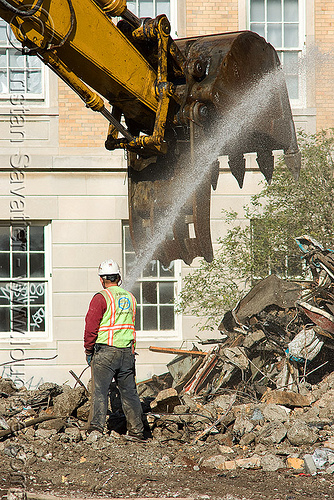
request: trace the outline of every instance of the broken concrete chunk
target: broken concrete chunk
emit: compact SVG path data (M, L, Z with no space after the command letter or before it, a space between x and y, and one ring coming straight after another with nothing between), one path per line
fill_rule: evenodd
M284 461L281 458L274 454L268 453L266 453L263 457L262 455L260 462L261 466L264 471L276 471L285 467Z
M214 455L216 456L212 456L204 460L201 464L202 467L205 467L219 469L224 469L224 465L226 462L226 457L223 455Z
M288 419L289 413L287 409L281 406L273 404L268 404L262 408L262 410L265 420L269 421L273 421L286 422Z
M84 388L79 387L74 389L66 388L66 391L59 395L54 398L53 413L60 416L65 417L71 416L74 411L85 401L86 397Z
M262 402L270 403L280 405L291 407L299 407L310 406L311 402L310 396L302 395L298 393L287 391L274 390L266 392L262 398Z
M231 397L230 395L219 395L221 396L216 396L212 402L215 407L224 410L220 413L223 413L228 409L230 405Z
M255 441L257 434L254 432L248 432L250 433L245 433L240 440L239 444L241 445L239 446L247 446L253 442Z
M319 400L314 403L314 407L315 406L319 408L324 408L333 410L334 408L334 389L329 389L325 394L321 396Z
M312 457L312 455L308 454L307 453L304 457L304 466L305 472L309 474L314 475L317 473L317 469Z
M81 439L81 434L79 429L75 427L73 428L69 428L65 429L65 431L64 435L67 439L68 442L79 442Z
M219 445L218 448L222 455L234 453L234 450L229 446L223 445Z
M180 415L184 414L188 414L190 409L188 405L183 405L179 404L181 405L176 405L173 410L174 414L178 414Z
M56 429L40 429L40 428L35 431L35 436L36 438L47 439L51 437L57 433Z
M233 428L233 434L239 437L240 438L246 433L248 433L252 431L254 427L253 423L247 418L241 415L239 415L236 419Z
M43 422L38 425L38 429L48 429L46 430L54 429L58 432L62 431L64 429L65 425L65 424L64 420L60 419L56 418L58 419L54 419Z
M254 455L248 458L244 458L236 459L235 462L237 467L249 469L261 467L261 459L259 455Z
M88 421L90 410L91 405L90 401L86 401L83 405L77 408L77 413L76 411L77 417L77 418L84 421Z
M159 392L155 400L150 403L151 409L155 411L162 411L173 412L174 407L181 404L177 392L174 388L168 388L170 389L165 389Z
M85 443L90 444L97 442L98 440L102 438L103 434L98 431L95 430L89 433L85 441Z
M287 437L292 445L300 446L303 445L307 445L312 444L316 442L318 438L318 431L314 428L310 428L305 422L301 421L296 421L290 428L287 433Z
M280 443L285 437L287 433L287 430L283 423L279 422L270 422L264 426L258 437L258 441L263 444L267 445L271 445Z

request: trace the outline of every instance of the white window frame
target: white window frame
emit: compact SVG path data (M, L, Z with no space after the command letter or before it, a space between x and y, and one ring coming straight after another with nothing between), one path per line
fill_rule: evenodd
M170 2L170 13L169 20L171 24L171 37L173 38L177 38L177 0L169 0ZM133 0L133 2L131 2L136 4L136 8L134 12L133 12L137 17L138 15L139 7L140 0ZM156 0L152 0L154 5L154 10L156 7ZM131 5L128 5L129 10L131 10ZM156 13L155 16L156 18Z
M305 47L305 27L306 23L305 18L305 0L298 0L299 20L298 18L299 34L298 47L286 48L283 46L275 47L276 53L287 52L298 52L298 56L299 64L298 73L299 95L298 99L290 99L291 107L296 108L304 108L306 105L306 73L302 59L304 57ZM250 29L250 12L251 0L247 0L247 29ZM267 10L265 7L265 18L264 22L265 26L265 37L267 40L267 30L268 26L267 15ZM268 0L264 0L266 5ZM284 24L282 16L282 25ZM283 8L283 1L282 3L282 10Z
M142 341L155 339L160 340L180 340L181 338L182 319L181 314L176 313L174 305L174 330L142 330L138 329L138 325L136 325L137 339ZM141 277L136 283L154 282L158 283L163 282L174 282L174 299L177 297L181 290L182 283L181 274L181 260L174 260L174 276L158 277ZM122 229L122 248L123 266L124 274L126 268L125 264L126 260L125 243L125 228L130 225L124 221ZM158 316L159 314L159 304L157 303L151 305L158 308ZM140 302L139 297L136 297L138 303ZM145 307L143 304L139 307ZM149 304L145 305L149 307ZM126 276L124 276L125 280Z
M17 95L26 100L40 102L45 101L46 97L46 74L45 67L44 63L40 60L41 64L40 72L41 70L41 85L42 89L40 93L35 93L24 91L11 91L8 84L8 92L4 93L0 91L0 103L3 104L2 101L8 101L12 97ZM8 49L14 49L21 50L22 48L21 43L14 37L13 45L9 42L5 45L0 45L0 49L6 49L7 61L7 71L9 76L9 70ZM8 36L11 29L8 23L1 19L0 20L0 25L5 26L7 30ZM24 57L32 57L28 55Z
M30 343L43 341L44 342L52 341L52 303L51 299L52 295L52 271L51 248L51 223L42 221L30 221L28 225L35 226L44 226L44 242L45 270L44 277L18 278L12 278L0 277L0 287L2 282L25 283L44 282L45 284L44 300L45 308L45 316L44 320L45 324L45 331L41 332L37 331L16 331L0 332L0 343L7 343L12 340L19 340ZM5 226L11 225L14 227L19 227L19 223L11 224L7 221L3 220L0 221L0 225ZM28 320L30 323L30 316L28 312ZM22 227L26 226L22 223Z

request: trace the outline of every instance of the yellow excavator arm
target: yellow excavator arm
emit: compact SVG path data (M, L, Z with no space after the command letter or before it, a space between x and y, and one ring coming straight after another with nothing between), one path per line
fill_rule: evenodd
M165 14L153 19L139 19L127 9L125 0L38 0L32 4L30 0L0 0L0 16L9 23L17 39L22 43L23 52L36 55L73 89L92 110L102 113L109 122L106 149L122 148L128 150L130 230L135 249L139 252L161 231L161 224L171 202L172 188L180 172L194 160L194 145L215 133L214 125L241 102L246 92L267 74L279 70L279 60L273 47L257 34L247 31L175 40L170 37L170 24ZM241 140L232 146L230 141L223 145L217 155L228 155L231 172L242 187L245 170L244 152L257 152L258 166L269 182L273 171L273 150L284 149L288 166L297 177L301 165L294 127L286 88L284 84L273 90L270 100L270 111L266 110L255 120L250 120ZM210 229L210 203L211 187L216 185L219 165L217 160L207 167L208 173L179 208L170 230L171 235L162 242L155 252L155 257L165 264L180 257L188 264L197 256L202 256L209 262L213 257ZM195 234L191 236L191 224ZM188 183L193 182L189 174Z

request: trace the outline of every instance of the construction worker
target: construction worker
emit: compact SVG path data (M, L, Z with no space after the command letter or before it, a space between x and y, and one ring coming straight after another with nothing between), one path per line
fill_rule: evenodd
M136 337L135 326L136 300L133 294L120 287L121 281L120 269L117 263L110 259L101 263L98 269L98 273L103 289L92 297L85 320L84 345L87 363L91 366L92 376L92 400L88 431L96 430L102 433L106 419L108 403L108 393L110 384L114 378L121 397L122 406L127 422L127 438L133 440L143 440L143 428L142 409L135 383L135 347Z

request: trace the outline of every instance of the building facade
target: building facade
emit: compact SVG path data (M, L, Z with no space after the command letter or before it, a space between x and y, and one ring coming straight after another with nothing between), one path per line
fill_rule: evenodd
M35 57L22 55L11 39L3 21L0 26L0 363L0 376L10 376L18 384L32 389L45 381L63 382L70 379L70 368L79 374L86 366L82 342L85 314L92 295L99 290L97 268L100 262L111 257L120 263L124 274L134 258L128 228L127 183L126 160L122 151L108 152L104 147L108 124L103 117L85 108L79 98ZM312 0L211 0L205 4L198 0L138 0L128 3L129 9L142 17L152 17L165 12L171 20L174 37L182 37L251 29L259 33L275 46L283 64L296 126L309 133L334 126L333 70L334 8L332 2ZM138 301L138 347L137 372L139 381L163 372L171 356L148 352L149 345L181 347L190 347L197 336L193 317L175 314L173 300L182 286L182 277L192 269L179 261L166 268L153 260L143 271L134 291ZM247 168L244 187L240 189L228 169L226 158L222 158L217 190L212 194L211 223L213 242L226 231L221 219L221 209L235 209L243 218L243 207L257 191L262 176L256 168L255 155L247 155ZM89 377L87 369L84 380Z

